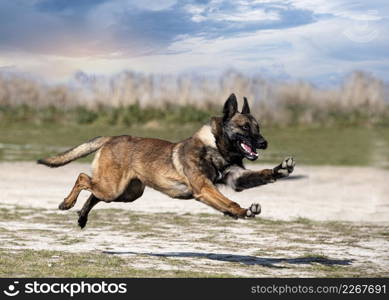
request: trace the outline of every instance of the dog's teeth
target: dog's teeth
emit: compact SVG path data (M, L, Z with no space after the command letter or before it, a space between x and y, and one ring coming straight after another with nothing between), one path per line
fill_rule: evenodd
M251 155L256 156L254 157L258 157L258 154L257 153L253 151L251 147L242 142L240 145L243 149L243 150Z

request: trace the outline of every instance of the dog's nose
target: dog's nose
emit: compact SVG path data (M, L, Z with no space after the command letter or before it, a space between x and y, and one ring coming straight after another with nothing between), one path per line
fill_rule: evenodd
M258 145L259 147L257 148L262 149L266 149L268 145L268 143L265 139L261 139L260 141L259 139Z

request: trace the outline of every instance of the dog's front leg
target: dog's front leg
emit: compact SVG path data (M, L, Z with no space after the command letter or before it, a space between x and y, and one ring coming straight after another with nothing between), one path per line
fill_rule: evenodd
M241 191L247 189L274 182L278 179L286 177L290 175L294 171L295 162L292 157L286 157L281 164L272 169L265 169L260 171L256 171L248 170L241 168L232 169L228 175L227 174L226 183L229 185L236 191Z
M254 217L260 213L261 209L260 205L256 203L252 204L248 209L241 208L238 203L232 201L219 192L215 186L209 184L205 184L198 189L194 189L194 195L196 199L222 212L226 215L230 216L234 218Z
M222 194L213 184L210 180L201 174L197 173L190 176L192 179L190 183L195 199L204 203L225 214L235 218L255 217L255 215L259 214L261 210L260 205L256 203L252 204L248 209L241 208L239 204L229 199Z
M286 157L281 163L272 170L274 179L278 179L287 177L293 172L295 165L295 161L293 157Z

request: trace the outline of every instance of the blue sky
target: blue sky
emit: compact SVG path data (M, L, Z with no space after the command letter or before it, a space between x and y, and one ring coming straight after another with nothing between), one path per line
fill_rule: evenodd
M87 73L109 75L125 70L131 70L148 73L165 73L172 74L193 72L203 74L216 74L232 68L248 74L260 74L265 77L279 79L302 79L325 84L339 81L343 76L354 70L364 70L387 81L389 73L389 0L358 1L346 0L287 0L283 1L261 0L238 0L234 1L212 0L187 0L183 1L169 0L142 1L132 0L117 1L99 0L1 0L0 5L0 71L26 73L50 81L65 81L70 79L76 71L81 70Z

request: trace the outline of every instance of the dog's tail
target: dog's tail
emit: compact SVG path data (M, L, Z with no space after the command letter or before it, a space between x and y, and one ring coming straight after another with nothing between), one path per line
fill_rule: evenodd
M82 144L68 150L55 156L47 158L40 159L36 162L39 164L43 164L52 168L60 167L79 158L84 157L98 150L107 142L112 138L110 137L96 137Z

